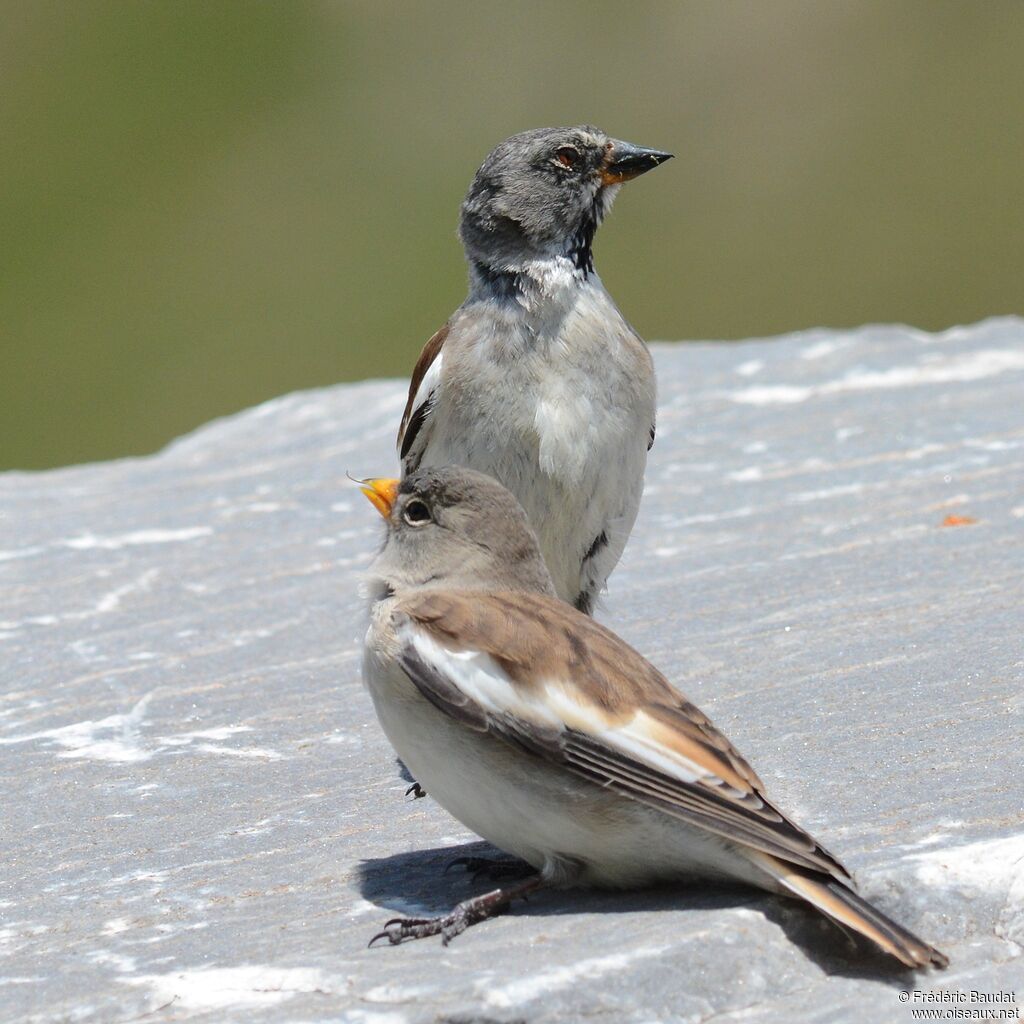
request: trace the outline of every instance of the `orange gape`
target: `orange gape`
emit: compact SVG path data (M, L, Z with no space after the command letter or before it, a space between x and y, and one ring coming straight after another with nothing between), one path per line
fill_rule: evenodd
M385 519L389 518L401 482L397 479L387 478L372 478L364 480L357 481L363 493Z

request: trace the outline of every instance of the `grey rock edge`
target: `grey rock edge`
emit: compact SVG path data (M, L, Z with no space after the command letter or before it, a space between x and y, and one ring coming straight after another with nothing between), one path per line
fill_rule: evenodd
M776 800L850 866L867 897L952 956L945 974L894 974L799 905L752 891L698 885L637 893L545 893L442 947L437 940L366 950L367 939L395 914L437 913L484 887L443 868L449 859L481 847L430 799L412 801L358 678L364 611L357 584L382 527L345 475L393 475L393 436L405 397L401 381L373 382L287 396L203 428L154 457L0 478L0 1018L7 1022L204 1020L400 1022L565 1021L909 1021L916 1002L900 1002L901 989L1018 993L1024 983L1024 653L1024 320L1000 319L931 336L897 326L807 333L741 344L654 346L662 405L641 516L600 616L662 668L752 759Z

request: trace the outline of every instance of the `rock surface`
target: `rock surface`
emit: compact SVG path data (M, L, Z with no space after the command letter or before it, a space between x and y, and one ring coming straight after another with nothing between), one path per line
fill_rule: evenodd
M0 1004L5 1022L210 1020L398 1022L569 1021L911 1021L901 989L1020 993L1024 982L1024 664L1024 321L1004 318L934 336L888 326L736 344L655 346L662 405L641 516L600 616L650 657L726 730L759 770L776 800L848 863L869 898L951 955L950 971L913 977L891 972L800 906L753 891L693 886L631 894L547 893L443 947L436 940L367 950L366 941L393 914L437 912L481 888L443 865L475 840L429 799L412 801L358 679L364 609L356 581L379 537L379 520L343 475L387 475L396 469L391 440L405 399L401 382L374 382L288 396L200 430L151 458L0 478L0 788Z

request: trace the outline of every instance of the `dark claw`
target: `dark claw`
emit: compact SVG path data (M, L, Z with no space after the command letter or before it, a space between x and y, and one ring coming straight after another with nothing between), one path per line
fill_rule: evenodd
M498 881L523 878L533 870L524 862L514 858L500 858L496 859L483 857L465 856L451 860L446 866L442 874L447 875L452 868L459 866L464 867L474 883L482 877L490 881Z
M369 942L368 948L381 939L386 938L391 945L397 945L407 938L417 939L440 934L444 946L472 925L508 911L513 899L525 897L527 893L541 886L542 882L539 876L534 876L509 889L499 889L460 903L448 915L432 918L395 918L388 921L381 932L377 933ZM470 861L474 858L462 858L463 861Z
M367 948L372 947L375 942L382 938L387 938L391 945L399 945L404 938L411 937L420 938L434 933L441 928L438 924L440 919L426 918L394 918L386 922L383 930L375 935L368 944Z
M428 795L418 782L414 782L405 792L405 796L408 797L411 793L414 797L414 799L420 799L425 797Z
M452 869L458 866L466 867L467 871L472 870L471 865L482 858L462 856L454 859L448 862L443 871L443 875L447 875Z

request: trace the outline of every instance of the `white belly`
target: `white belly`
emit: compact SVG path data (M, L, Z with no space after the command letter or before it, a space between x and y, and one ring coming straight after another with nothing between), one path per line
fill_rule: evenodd
M574 602L585 584L580 571L585 554L603 533L607 538L595 576L598 590L620 557L636 517L642 490L649 433L654 420L654 382L645 353L601 288L596 288L571 314L558 321L558 334L551 339L510 329L447 354L433 425L420 462L422 466L460 464L495 477L517 497L531 521L560 598Z
M572 775L566 770L519 751L496 738L467 729L425 700L396 665L387 668L368 656L365 674L381 725L400 758L431 797L468 828L507 853L518 856L544 873L551 881L611 887L630 887L689 877L737 877L763 885L756 872L722 840Z

